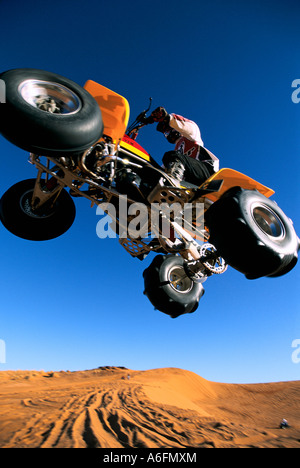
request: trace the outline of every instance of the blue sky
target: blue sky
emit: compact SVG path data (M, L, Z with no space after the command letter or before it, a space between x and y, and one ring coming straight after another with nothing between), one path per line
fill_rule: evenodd
M153 97L153 106L164 105L166 109L194 120L199 124L205 145L219 156L221 167L231 167L275 189L274 199L293 220L296 230L300 232L299 205L300 104L292 103L292 81L300 78L300 43L299 20L300 6L298 1L238 0L137 1L55 0L41 6L34 1L15 2L1 1L1 69L31 67L57 72L83 85L88 78L97 81L126 97L130 103L132 119L147 106L149 97ZM292 362L292 342L300 337L299 284L299 265L285 277L249 281L231 267L224 275L212 277L204 284L206 292L196 312L173 320L154 309L143 294L142 272L152 260L150 255L143 263L130 257L115 239L99 239L95 233L99 218L86 199L76 199L77 217L71 229L60 238L47 242L36 243L17 238L0 226L1 252L0 286L1 290L0 335L6 346L6 363L0 363L0 370L13 369L80 370L106 365L124 366L141 370L160 367L178 367L190 370L209 380L225 382L261 382L300 379L300 365ZM27 163L27 154L0 137L1 166L0 177L1 194L18 181L36 176L35 169ZM172 148L153 127L147 127L138 141L160 162L163 153Z

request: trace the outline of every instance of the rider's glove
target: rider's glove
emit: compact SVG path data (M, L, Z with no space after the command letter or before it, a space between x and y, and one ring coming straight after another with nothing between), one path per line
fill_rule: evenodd
M153 124L154 122L154 120L152 116L150 115L149 117L145 118L143 123L147 125L149 124Z
M161 107L156 108L151 114L151 116L154 122L161 122L165 120L168 116L168 114L165 108Z

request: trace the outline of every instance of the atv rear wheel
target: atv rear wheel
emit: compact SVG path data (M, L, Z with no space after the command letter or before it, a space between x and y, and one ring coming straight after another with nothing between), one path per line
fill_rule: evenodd
M154 307L160 311L169 315L174 318L187 313L192 313L197 309L199 301L204 293L204 289L202 284L193 282L187 275L184 266L184 258L173 255L157 255L150 265L143 273L145 289L144 293L148 298Z
M63 189L53 204L42 207L38 210L33 210L31 206L31 202L36 181L35 179L29 179L17 183L5 192L0 201L0 219L3 225L13 234L24 239L36 241L40 241L53 239L63 234L70 228L74 221L76 212L74 203L70 195Z
M299 245L299 241L291 221L278 206L275 202L267 198L256 190L247 190L236 187L226 192L221 198L210 207L205 216L210 233L210 242L217 248L218 254L224 258L228 264L245 275L249 279L254 279L265 276L280 276L290 271L297 264Z
M6 90L5 103L0 107L1 119L0 131L4 137L20 148L39 155L50 156L60 153L76 153L84 151L96 142L102 136L103 126L101 111L95 99L82 87L70 80L54 73L33 69L13 69L0 74L0 79L4 81Z

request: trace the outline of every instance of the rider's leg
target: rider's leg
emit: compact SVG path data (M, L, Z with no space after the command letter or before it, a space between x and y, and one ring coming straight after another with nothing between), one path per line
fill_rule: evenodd
M198 186L205 182L213 173L213 169L206 164L194 159L187 156L176 151L170 151L165 153L162 160L167 172L178 180L180 181L185 180L189 182Z

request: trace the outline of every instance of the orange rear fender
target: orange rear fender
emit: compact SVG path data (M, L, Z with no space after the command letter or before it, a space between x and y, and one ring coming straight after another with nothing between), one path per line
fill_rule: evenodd
M201 187L201 189L205 189L208 184L213 180L222 180L223 184L218 192L213 192L203 196L214 202L218 200L226 191L233 187L238 186L250 190L257 190L268 198L275 193L272 189L267 187L251 178L239 172L232 169L224 168L219 171L211 176Z

